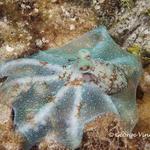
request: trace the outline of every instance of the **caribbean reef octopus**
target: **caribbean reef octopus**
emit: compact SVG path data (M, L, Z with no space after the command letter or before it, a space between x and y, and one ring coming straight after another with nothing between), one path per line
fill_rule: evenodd
M62 47L39 52L27 58L23 58L0 63L0 93L1 97L0 104L12 106L13 114L13 123L15 131L20 133L25 139L24 149L28 150L36 143L48 134L51 139L59 142L72 149L77 148L80 144L85 124L105 113L110 112L114 113L120 117L126 124L126 131L131 132L137 121L136 102L136 89L141 73L141 64L138 58L135 56L122 49L116 44L108 33L105 27L101 26L85 34Z

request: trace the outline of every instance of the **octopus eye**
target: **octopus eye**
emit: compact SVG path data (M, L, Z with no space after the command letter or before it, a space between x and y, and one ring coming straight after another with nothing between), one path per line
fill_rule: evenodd
M82 66L84 67L80 67L81 72L82 71L85 71L90 69L90 66Z
M90 68L90 66L86 66L87 70L91 69Z
M85 57L89 60L92 58L90 57L92 56L88 55Z
M80 67L80 70L83 71L85 69L82 67Z

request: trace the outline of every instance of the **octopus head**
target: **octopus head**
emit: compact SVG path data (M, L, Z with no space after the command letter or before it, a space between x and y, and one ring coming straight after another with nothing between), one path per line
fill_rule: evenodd
M81 49L78 53L78 68L83 74L83 72L87 72L93 67L93 63L90 52L86 49Z

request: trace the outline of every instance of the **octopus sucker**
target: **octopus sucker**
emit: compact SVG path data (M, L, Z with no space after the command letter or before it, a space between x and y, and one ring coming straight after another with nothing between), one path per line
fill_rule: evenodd
M7 105L13 109L12 116L12 121L15 127L13 131L19 133L23 137L25 142L23 146L23 150L29 150L32 146L41 141L44 137L58 142L71 149L75 149L78 148L81 142L84 128L86 124L98 117L106 113L114 113L126 124L125 129L127 132L131 132L135 125L138 119L136 109L136 102L135 93L142 71L139 59L126 51L121 49L113 40L107 31L105 27L101 26L72 41L68 44L56 49L50 49L46 51L41 51L27 58L22 58L0 63L0 91L1 99L0 103L3 105Z

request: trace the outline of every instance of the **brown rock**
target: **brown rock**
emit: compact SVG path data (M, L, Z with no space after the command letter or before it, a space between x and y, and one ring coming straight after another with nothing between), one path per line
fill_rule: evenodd
M55 141L49 140L47 138L43 138L45 139L39 144L38 149L39 150L70 150L68 149L63 145Z
M127 138L123 137L117 137L117 134L121 133L123 130L123 124L118 118L118 117L113 114L109 113L97 118L93 121L88 124L87 125L85 128L82 141L81 148L83 150L106 150L110 149L112 150L121 149L129 147L129 146L127 143Z

